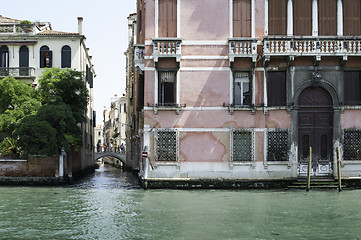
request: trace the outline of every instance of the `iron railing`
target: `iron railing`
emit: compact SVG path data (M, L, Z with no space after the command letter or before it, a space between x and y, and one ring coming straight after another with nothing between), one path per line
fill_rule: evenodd
M31 67L5 67L7 68L2 67L1 69L0 67L0 77L4 77L11 76L15 78L34 78L35 76L35 68Z

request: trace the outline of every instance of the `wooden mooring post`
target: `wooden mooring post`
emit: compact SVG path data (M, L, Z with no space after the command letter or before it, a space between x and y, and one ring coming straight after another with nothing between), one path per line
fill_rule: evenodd
M310 147L310 151L308 164L307 177L307 186L306 191L309 191L310 190L311 178L311 170L312 154L312 147Z
M337 149L337 167L338 183L338 190L341 191L342 191L341 180L342 182L341 177L341 169L340 154L340 150L338 146Z

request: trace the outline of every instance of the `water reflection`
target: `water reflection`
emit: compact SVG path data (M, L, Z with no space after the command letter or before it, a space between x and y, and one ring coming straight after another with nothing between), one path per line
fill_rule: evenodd
M359 239L359 227L361 223L361 191L344 191L340 193L336 191L274 191L200 190L189 191L171 190L143 190L139 187L137 179L131 174L106 165L84 180L68 187L0 187L0 239L191 239Z

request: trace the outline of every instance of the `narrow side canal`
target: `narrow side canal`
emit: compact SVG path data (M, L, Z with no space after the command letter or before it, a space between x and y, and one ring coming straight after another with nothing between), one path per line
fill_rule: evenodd
M361 239L360 229L361 223L361 190L339 192L335 191L306 191L228 190L143 190L139 187L137 179L131 174L109 166L100 168L91 176L69 187L0 187L0 239L158 239L299 239Z

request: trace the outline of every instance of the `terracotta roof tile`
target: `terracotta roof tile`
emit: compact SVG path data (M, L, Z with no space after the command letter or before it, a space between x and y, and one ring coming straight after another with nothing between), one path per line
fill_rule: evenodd
M22 20L7 18L9 17L5 17L1 15L0 16L0 23L20 23L21 21Z
M79 35L79 33L75 33L65 32L50 30L46 30L39 32L38 35Z

